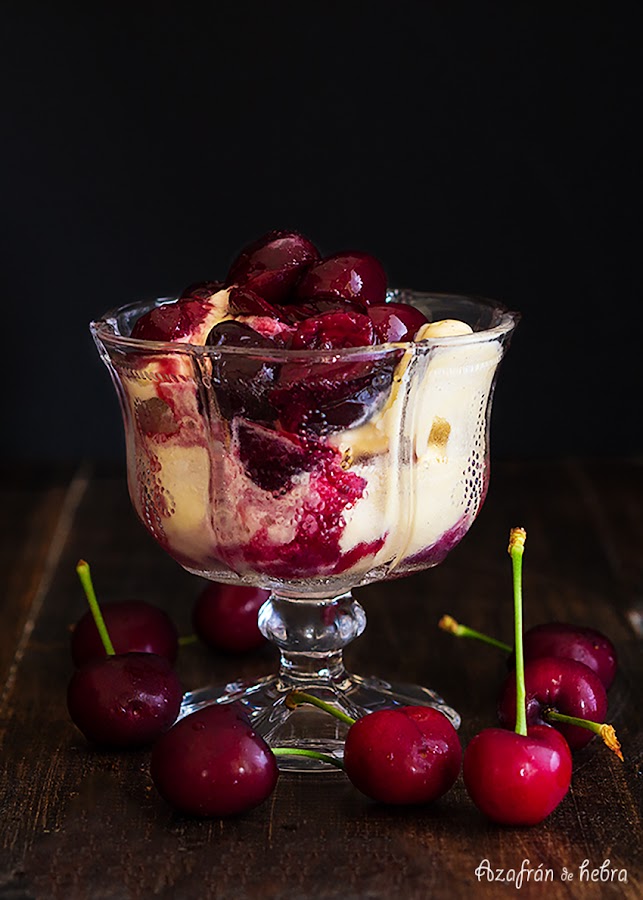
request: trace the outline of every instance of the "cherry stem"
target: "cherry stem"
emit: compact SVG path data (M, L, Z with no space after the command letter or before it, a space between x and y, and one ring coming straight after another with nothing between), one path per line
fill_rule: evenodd
M196 643L199 639L196 634L188 634L190 635L180 636L178 640L179 646L185 646L190 645Z
M458 622L451 615L444 615L439 621L438 625L442 630L458 637L463 637L473 639L490 645L509 653L514 649L509 645L501 641Z
M551 708L548 708L543 711L543 718L549 721L572 725L586 729L600 736L608 748L614 752L623 763L624 760L620 743L617 737L615 730L612 725L598 723L580 718L567 715L559 712Z
M107 655L115 655L115 651L104 621L96 596L94 589L89 565L86 561L82 559L77 563L76 570L84 590L93 617L102 642Z
M304 704L312 705L332 715L347 724L351 725L355 724L355 719L328 703L312 695L301 691L290 691L286 697L285 703L288 708L293 710L298 706Z
M320 760L344 771L344 766L342 761L330 755L316 751L286 747L282 748L270 748L275 756L300 756Z
M522 560L527 532L522 527L511 528L508 550L511 558L513 576L515 643L516 707L516 721L515 732L523 736L527 736L526 697L523 646L522 599Z

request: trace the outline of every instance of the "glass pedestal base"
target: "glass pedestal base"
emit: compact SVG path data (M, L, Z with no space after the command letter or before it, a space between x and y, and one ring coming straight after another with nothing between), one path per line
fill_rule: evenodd
M363 632L367 621L364 610L349 592L336 597L317 599L299 599L272 594L259 611L258 624L264 636L279 648L281 657L278 673L253 682L242 681L210 686L185 694L180 717L212 704L238 702L244 706L256 731L263 736L271 747L316 751L342 759L344 742L349 725L332 715L309 704L302 704L291 710L286 703L287 694L294 690L308 693L334 707L355 720L369 713L395 706L421 705L432 706L445 714L456 728L460 725L460 716L430 689L412 684L393 683L374 677L363 677L347 673L344 667L342 654L345 647ZM279 768L286 771L339 771L335 766L310 757L278 755Z
M286 697L291 690L305 691L356 719L368 713L398 705L426 705L440 710L457 729L460 724L460 716L433 691L427 688L410 684L388 682L375 677L364 677L337 672L325 678L315 678L312 682L282 674L263 678L256 682L233 682L226 685L213 685L186 694L181 711L181 717L213 703L240 702L246 709L255 729L264 737L270 746L312 750L342 758L344 741L349 726L333 716L305 703L292 710L286 704ZM338 768L314 758L293 756L278 756L281 771L320 771L337 772Z

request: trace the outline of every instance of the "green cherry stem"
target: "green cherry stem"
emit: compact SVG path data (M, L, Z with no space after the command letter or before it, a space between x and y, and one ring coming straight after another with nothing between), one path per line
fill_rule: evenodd
M346 724L353 725L356 720L330 704L314 696L302 691L290 691L284 701L288 709L293 710L299 706L305 704L314 706L333 716ZM342 761L327 754L318 751L284 747L271 748L275 756L294 756L305 757L322 761L335 767L344 770Z
M509 653L514 649L506 643L485 634L469 627L458 622L451 615L444 615L439 621L438 625L440 629L458 637L463 637L473 639L495 647Z
M178 642L180 647L191 645L198 642L199 638L196 634L191 634L179 637Z
M102 642L107 655L115 655L115 651L107 630L96 596L94 589L89 564L82 559L77 563L76 570L84 590L93 617Z
M527 532L522 527L511 528L508 550L512 562L514 605L516 698L516 721L515 732L523 737L527 735L525 675L524 670L523 639L522 608L522 560Z
M321 752L310 750L300 749L289 747L277 747L271 749L274 755L279 756L292 756L305 757L322 761L342 770L345 770L342 761L330 755Z
M608 748L614 752L623 763L624 760L620 743L616 735L615 729L610 724L602 724L560 713L553 709L548 708L543 711L543 718L548 721L562 723L584 728L600 736Z
M300 691L290 691L286 697L285 703L288 708L293 710L298 706L304 704L312 705L332 715L347 724L353 725L356 720L330 704L310 694Z

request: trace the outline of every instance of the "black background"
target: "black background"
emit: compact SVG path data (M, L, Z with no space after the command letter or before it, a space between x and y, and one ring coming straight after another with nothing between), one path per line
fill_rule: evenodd
M116 397L87 331L87 322L108 308L143 297L172 294L194 280L222 277L240 247L272 227L293 227L309 235L325 253L350 248L369 251L383 260L392 285L490 295L523 312L523 320L501 372L496 396L492 448L497 456L616 455L641 452L640 207L641 93L638 3L307 2L211 3L205 15L200 5L151 3L85 5L10 3L3 6L2 67L7 100L2 117L3 274L4 458L122 459L123 445Z

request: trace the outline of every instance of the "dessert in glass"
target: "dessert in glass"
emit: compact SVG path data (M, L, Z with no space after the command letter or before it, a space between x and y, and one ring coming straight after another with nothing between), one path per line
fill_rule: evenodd
M262 587L272 591L259 613L259 628L280 650L279 672L256 681L209 686L186 695L183 714L208 703L243 702L255 727L272 744L341 755L346 725L308 705L289 709L285 699L291 689L305 690L354 717L397 704L435 705L458 727L458 715L431 689L347 673L341 650L365 629L365 613L350 591L368 583L397 578L437 565L468 531L484 500L489 480L489 418L496 373L519 315L484 299L387 288L385 273L378 261L365 253L342 253L322 259L311 241L294 232L271 232L241 251L224 281L193 284L179 297L131 304L106 314L90 327L118 394L125 424L129 492L139 518L161 547L190 572L215 581ZM324 768L319 760L289 756L279 760L283 768Z

